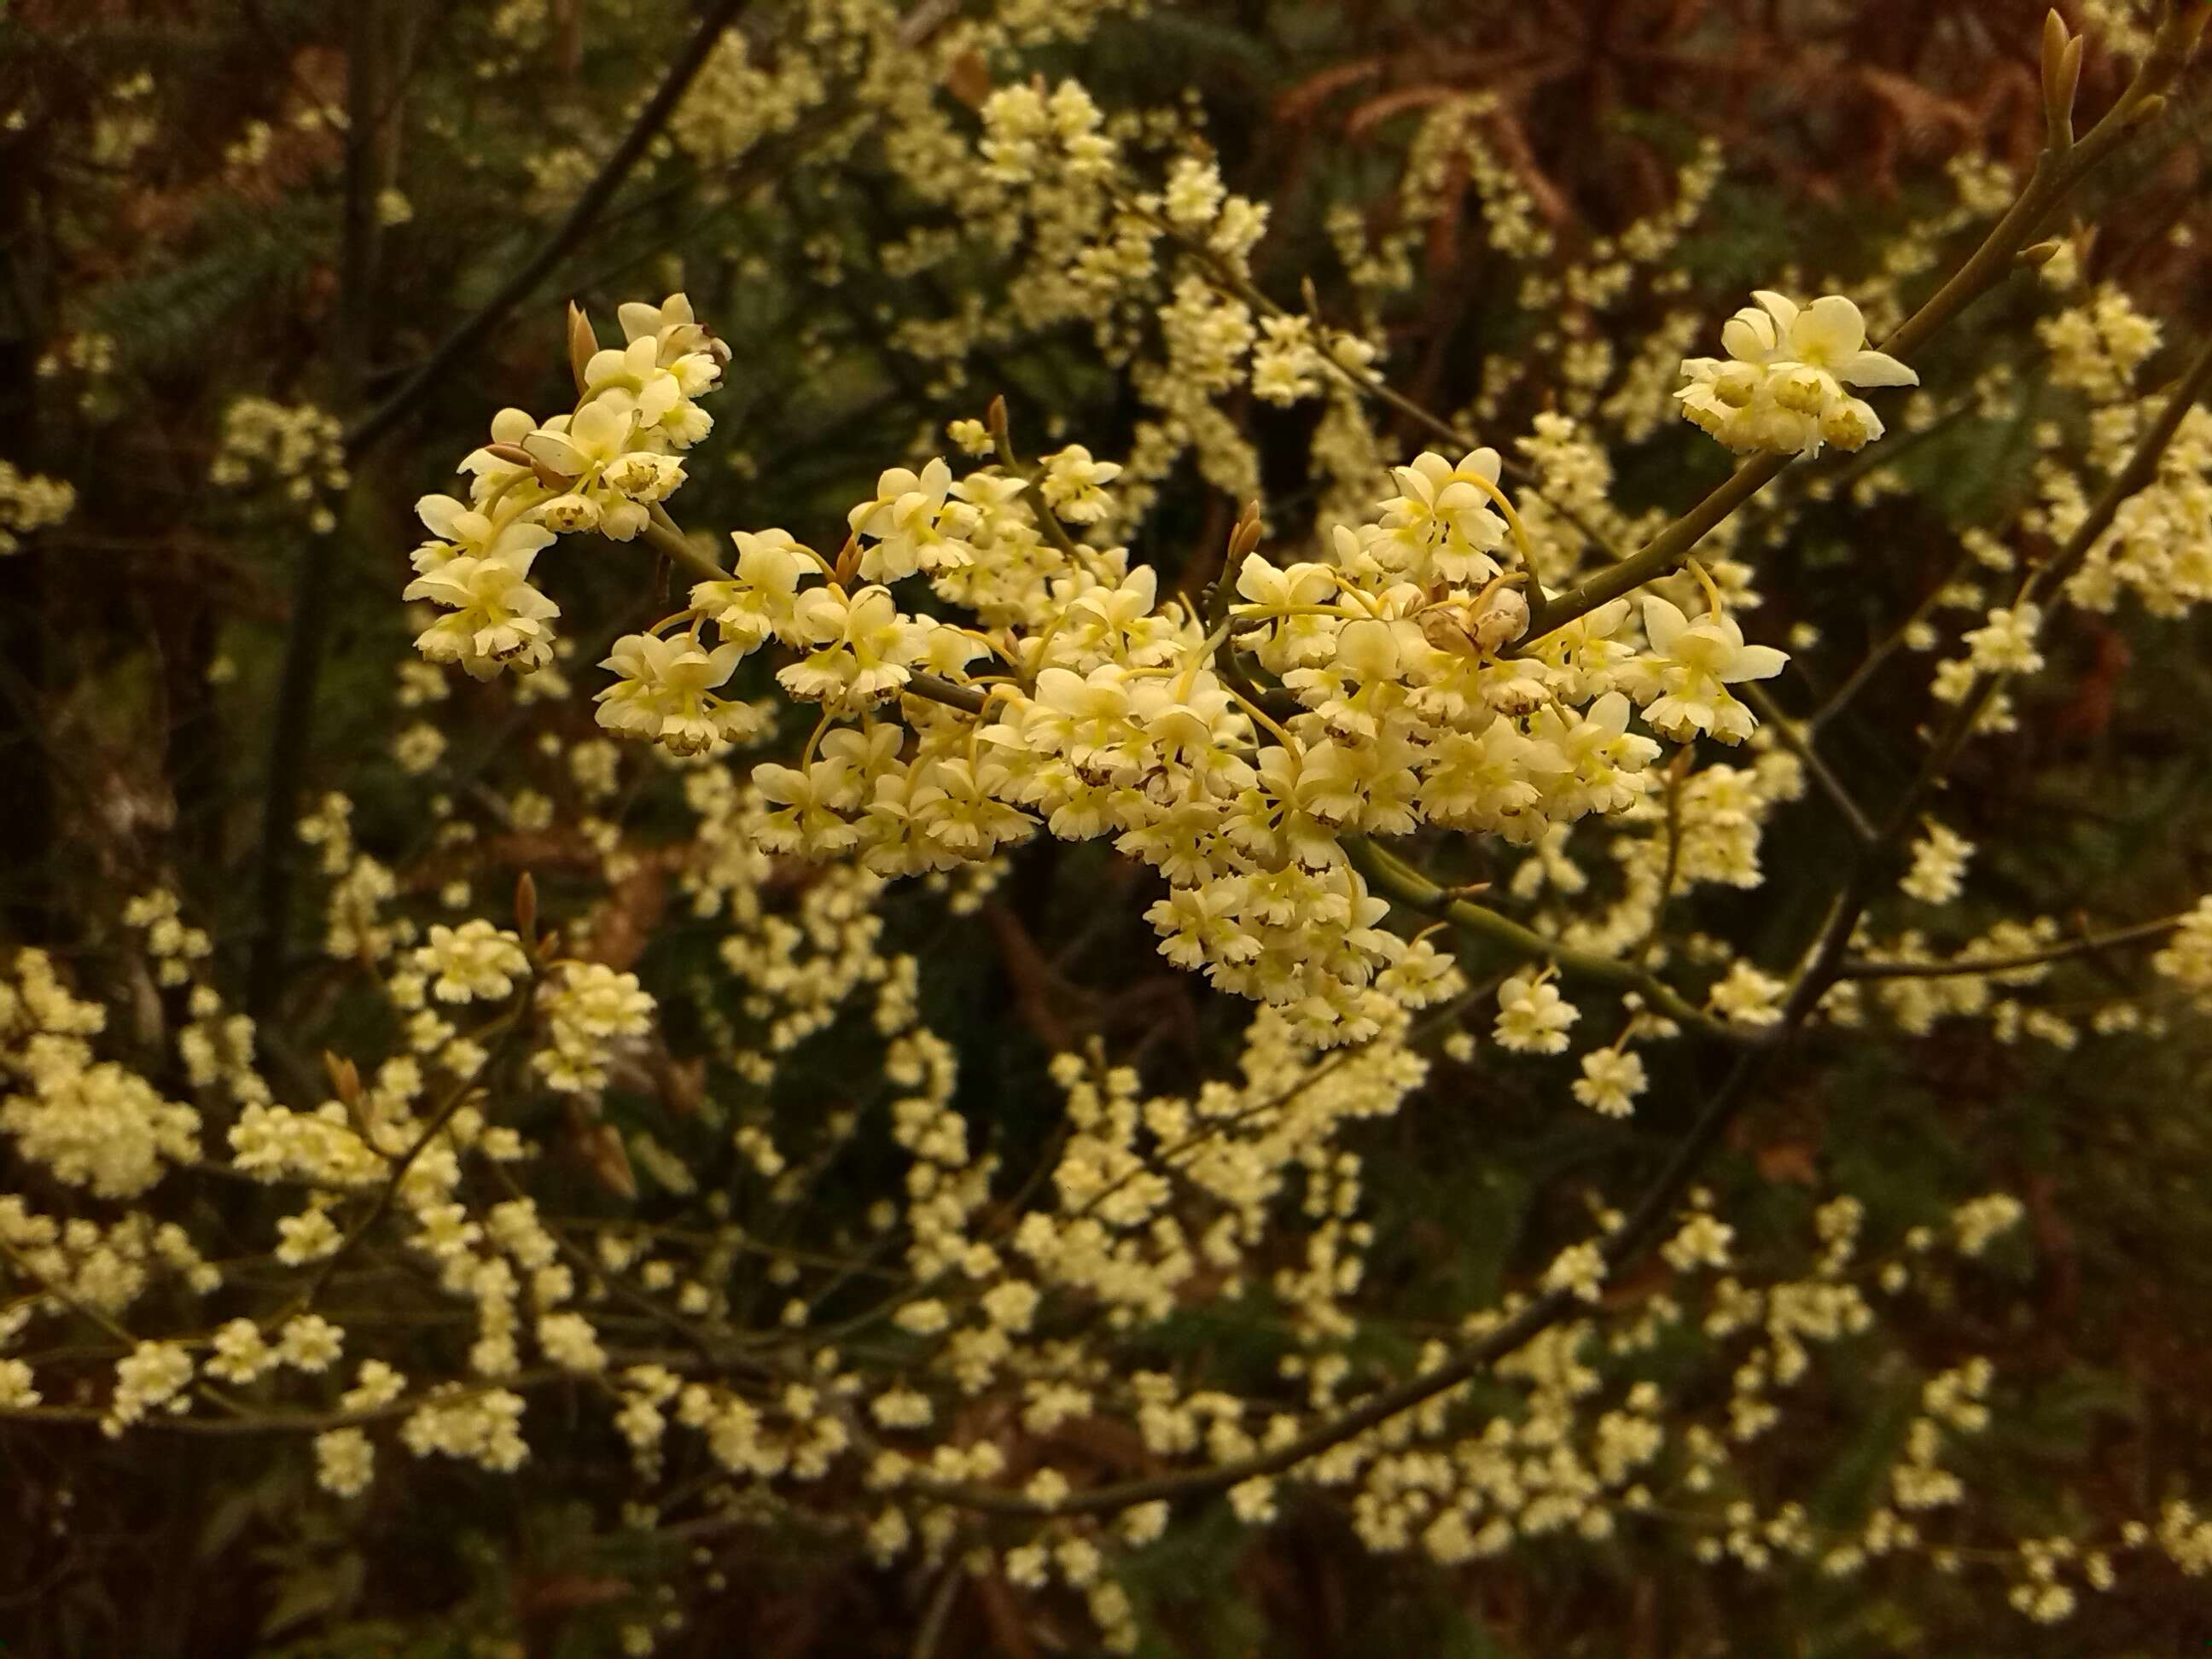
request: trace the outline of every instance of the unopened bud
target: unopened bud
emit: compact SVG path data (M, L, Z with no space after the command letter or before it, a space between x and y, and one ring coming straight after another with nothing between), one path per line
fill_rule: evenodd
M2074 40L2059 12L2055 7L2047 11L2044 22L2040 63L2041 76L2046 106L2054 109L2061 107L2059 94L2065 56Z
M1265 532L1258 502L1254 501L1246 503L1232 532L1229 546L1227 568L1233 570L1239 566L1243 559L1255 550Z
M358 1068L353 1060L325 1049L323 1059L334 1092L341 1102L350 1107L357 1103L362 1094Z
M2050 142L2059 149L2071 145L2074 137L2073 118L2083 50L2082 39L2070 35L2055 9L2046 15L2041 63L2041 82Z
M2039 268L2046 264L2062 252L2065 245L2063 239L2053 238L2030 246L2023 249L2018 256L2021 264L2029 268Z
M2055 6L2047 10L2044 21L2043 57L2046 64L2052 62L2071 38L2063 18Z
M595 331L586 313L572 301L568 311L568 349L570 366L577 391L580 394L588 388L587 366L599 349Z
M625 1199L635 1199L638 1190L634 1171L620 1133L611 1124L601 1122L582 1129L580 1138L585 1159L592 1174L611 1191Z
M664 1102L678 1118L696 1118L703 1109L707 1100L704 1057L696 1057L690 1061L679 1062L663 1058L652 1068Z
M569 476L558 471L523 445L501 442L486 446L483 453L509 465L528 468L541 483L550 489L562 489L572 481Z
M1447 604L1430 607L1419 613L1418 623L1425 639L1433 648L1455 655L1476 659L1485 653L1474 620L1464 604Z
M526 870L518 876L514 888L514 912L517 933L525 941L535 938L538 911L538 894L532 873Z
M1475 619L1472 635L1482 653L1492 655L1524 634L1528 624L1529 609L1526 599L1515 588L1503 587L1492 592Z

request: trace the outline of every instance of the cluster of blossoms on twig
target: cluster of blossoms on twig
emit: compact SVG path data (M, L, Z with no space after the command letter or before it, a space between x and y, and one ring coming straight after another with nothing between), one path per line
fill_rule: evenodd
M1739 311L1722 331L1727 359L1691 358L1681 364L1688 382L1675 393L1684 416L1736 451L1764 450L1810 457L1825 445L1855 452L1883 434L1883 424L1872 407L1846 388L1917 386L1918 374L1896 359L1867 346L1864 319L1849 298L1831 294L1802 307L1785 295L1763 289L1753 295L1758 305Z
M337 417L312 404L289 405L249 395L233 401L224 411L220 442L209 467L210 482L233 490L269 484L282 484L285 499L299 508L313 534L326 535L337 528L337 519L330 503L340 497L350 481Z
M540 423L521 410L504 410L493 420L490 441L461 463L471 480L468 502L444 495L423 497L417 511L433 536L412 555L416 574L404 597L428 600L450 611L417 637L417 647L431 660L456 664L477 678L488 678L507 667L526 672L550 663L556 605L530 583L537 555L562 534L593 533L627 542L645 530L653 507L683 482L680 453L708 434L712 420L693 400L716 383L728 349L693 321L688 303L678 295L661 307L629 304L619 313L627 344L600 349L579 317L571 331L571 356L580 394L574 410Z
M771 805L763 845L820 856L853 854L883 875L919 874L982 860L1042 828L1069 841L1105 836L1166 877L1170 892L1149 911L1168 956L1227 988L1289 1011L1311 1041L1352 1041L1380 1030L1379 1000L1420 999L1443 978L1440 957L1379 927L1386 910L1345 852L1346 836L1405 835L1425 824L1532 842L1559 825L1634 808L1651 789L1659 744L1630 728L1635 709L1662 738L1742 742L1756 722L1731 687L1780 672L1781 652L1746 643L1718 589L1698 569L1707 609L1694 619L1656 594L1642 601L1640 637L1620 599L1521 647L1538 586L1529 538L1501 484L1498 453L1422 454L1394 472L1398 490L1316 558L1278 561L1260 551L1257 519L1239 526L1213 621L1180 599L1160 599L1152 571L1071 532L1107 519L1116 466L1072 448L1024 469L994 410L995 463L957 478L943 459L884 472L833 559L777 528L735 535L735 563L692 586L690 606L614 647L599 723L689 757L751 738L760 728L753 705L719 693L746 656L773 641L795 658L775 672L783 690L822 712L797 765L760 764L752 780ZM681 295L659 307L624 307L630 346L583 358L574 416L532 429L512 410L469 461L477 506L429 497L423 517L452 538L422 548L410 593L455 606L417 644L480 675L549 661L554 605L526 580L532 561L558 532L591 528L628 540L683 477L669 453L706 430L691 396L710 388L719 364ZM969 624L902 607L898 586L918 580ZM707 563L662 513L659 538L694 568ZM1240 665L1248 658L1280 689L1263 693Z

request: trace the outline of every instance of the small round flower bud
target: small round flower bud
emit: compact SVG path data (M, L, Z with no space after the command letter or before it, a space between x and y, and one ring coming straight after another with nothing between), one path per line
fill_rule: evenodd
M1474 623L1474 637L1482 652L1492 654L1526 632L1530 611L1525 598L1515 588L1503 587L1488 596Z
M1478 657L1484 652L1474 623L1464 604L1436 605L1422 611L1417 619L1425 640L1438 650L1462 656Z

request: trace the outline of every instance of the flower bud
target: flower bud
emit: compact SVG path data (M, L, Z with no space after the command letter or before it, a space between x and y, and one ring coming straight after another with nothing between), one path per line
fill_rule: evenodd
M533 874L526 869L518 876L514 893L514 914L517 932L526 944L535 939L538 913L538 895Z
M620 1133L612 1125L602 1122L580 1127L577 1137L579 1147L587 1168L604 1187L620 1198L635 1199L638 1189L631 1163Z
M540 483L552 489L564 488L573 481L571 475L558 469L553 464L520 444L496 443L485 447L485 453L508 464L529 467Z
M1455 655L1474 658L1483 655L1483 648L1465 605L1454 604L1432 606L1420 612L1417 621L1425 641L1437 649Z
M362 1089L357 1066L352 1060L326 1050L322 1057L334 1091L341 1101L350 1107L361 1099Z
M1526 632L1530 611L1524 597L1516 588L1500 587L1490 595L1474 621L1474 637L1483 653L1492 654Z
M576 388L580 394L588 389L586 366L599 349L595 331L586 313L572 300L568 311L568 345L570 365Z

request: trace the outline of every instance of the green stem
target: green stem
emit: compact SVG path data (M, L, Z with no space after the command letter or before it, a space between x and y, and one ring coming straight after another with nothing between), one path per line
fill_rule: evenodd
M2141 923L2036 951L2003 956L1972 957L1932 962L1886 961L1875 957L1846 960L1837 971L1838 979L1870 980L1987 975L2034 968L2127 945L2153 942L2166 938L2196 913L2192 911Z
M1639 993L1655 1012L1726 1042L1741 1046L1761 1046L1765 1040L1760 1034L1729 1024L1695 1007L1651 972L1631 962L1571 948L1492 910L1453 896L1412 866L1365 837L1348 836L1342 842L1355 867L1376 887L1410 908L1436 915L1523 960L1556 963L1563 975L1620 986Z
M1796 756L1844 819L1854 839L1863 847L1873 842L1877 830L1840 780L1817 751L1809 732L1784 711L1764 687L1752 682L1737 686L1737 692L1766 725L1773 730L1784 747Z

